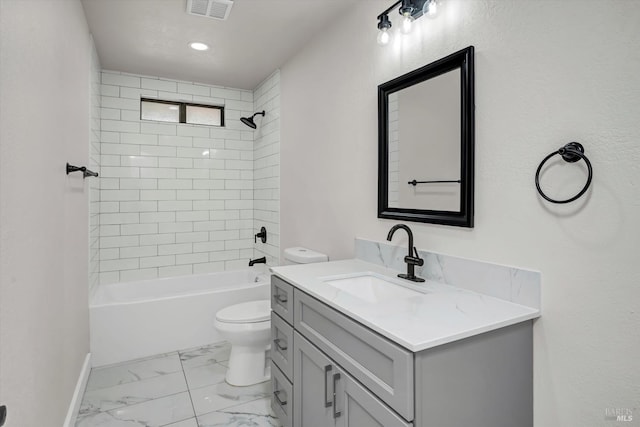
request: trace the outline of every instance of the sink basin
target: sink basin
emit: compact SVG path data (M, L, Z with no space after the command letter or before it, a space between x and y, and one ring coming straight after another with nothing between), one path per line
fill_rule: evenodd
M370 303L378 303L388 301L392 299L401 299L419 296L428 292L422 290L410 289L404 284L375 273L368 272L355 274L320 278L320 280L333 287L352 296Z

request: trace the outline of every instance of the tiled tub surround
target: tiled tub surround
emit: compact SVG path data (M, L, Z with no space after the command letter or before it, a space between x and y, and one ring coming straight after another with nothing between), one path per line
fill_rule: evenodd
M423 267L415 266L416 275L435 282L458 287L537 309L541 309L541 276L539 272L478 261L429 252L418 249L419 256L424 259ZM407 247L388 243L356 238L355 243L356 258L399 271L406 271L406 264L403 259L407 254Z
M259 240L254 244L255 258L266 256L268 265L278 265L280 253L279 249L280 235L280 211L280 114L280 72L276 71L254 90L254 111L266 111L265 117L256 116L258 127L254 132L254 230L258 230L264 225L267 230L267 242L263 243Z
M202 345L223 340L214 325L216 311L231 305L252 300L269 298L268 274L260 274L263 266L242 270L168 278L100 285L90 306L90 344L93 366L100 366Z
M91 371L76 427L191 427L236 426L277 427L282 426L270 409L270 386L268 382L249 387L233 387L223 381L230 349L228 343L222 342L199 348L159 355L154 357L96 369Z
M100 124L101 102L101 68L97 51L94 44L92 42L91 85L91 116L89 158L88 168L91 170L100 174ZM93 295L99 283L99 273L100 269L99 260L99 244L100 180L95 178L89 178L87 183L89 192L89 296Z
M237 269L245 266L254 253L254 132L239 121L240 117L254 112L253 92L107 71L103 71L101 88L100 267L100 284ZM140 97L156 98L225 106L225 127L215 127L145 121L140 120ZM265 101L266 106L275 95Z

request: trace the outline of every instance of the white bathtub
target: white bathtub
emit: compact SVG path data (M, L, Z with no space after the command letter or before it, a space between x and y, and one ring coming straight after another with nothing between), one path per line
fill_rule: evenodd
M90 348L93 366L100 366L173 351L204 345L222 340L214 326L215 313L226 306L252 300L269 299L269 276L252 269L113 284L99 286L90 305Z

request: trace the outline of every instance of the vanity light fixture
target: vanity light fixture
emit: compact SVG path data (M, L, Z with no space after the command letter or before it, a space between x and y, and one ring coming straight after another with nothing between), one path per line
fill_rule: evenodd
M429 0L424 3L423 8L423 14L426 15L431 18L435 17L437 13L438 5L438 1L436 0Z
M383 14L377 18L379 19L378 28L380 30L378 34L377 39L378 44L382 45L386 45L391 41L392 35L390 31L389 31L392 25L387 14Z
M392 25L389 19L389 13L397 6L399 13L402 17L402 21L400 31L404 34L410 33L413 26L413 22L420 17L424 15L432 17L436 14L438 0L398 0L391 6L376 17L379 21L377 26L379 30L377 38L379 45L387 45L391 40L392 36L390 29Z
M412 24L415 19L412 15L414 9L413 5L412 0L403 0L399 8L399 12L402 17L401 32L404 34L409 34L412 28Z

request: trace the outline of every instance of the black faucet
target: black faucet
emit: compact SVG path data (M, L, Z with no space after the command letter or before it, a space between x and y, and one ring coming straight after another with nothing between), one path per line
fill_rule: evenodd
M417 250L413 244L413 234L409 227L403 224L397 224L391 228L386 239L391 242L392 237L396 230L403 229L408 233L408 255L403 259L407 264L407 274L398 274L398 277L416 282L424 282L425 279L415 276L415 265L421 266L424 264L424 260L419 257ZM413 255L415 252L415 258Z
M262 263L266 264L266 257L263 257L259 258L252 260L249 261L249 266L252 266L256 264Z

